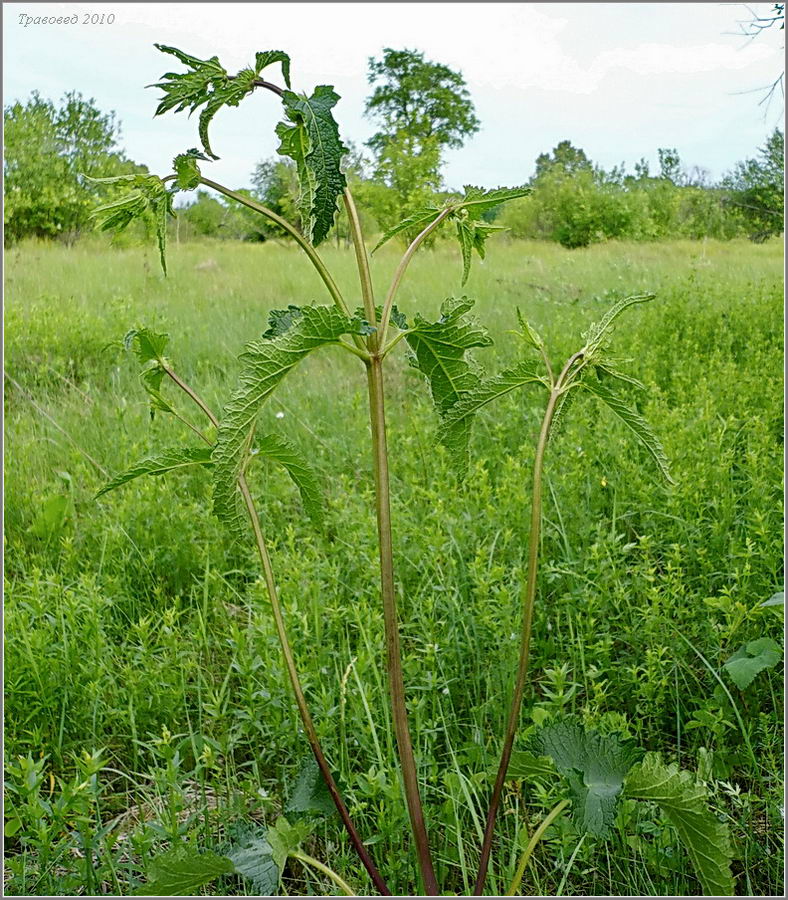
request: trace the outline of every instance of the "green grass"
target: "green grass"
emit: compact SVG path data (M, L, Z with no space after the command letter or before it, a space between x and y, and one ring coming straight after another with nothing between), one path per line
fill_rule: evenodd
M308 749L293 708L253 547L230 543L212 517L209 479L202 473L140 481L93 501L105 477L162 445L193 442L184 426L161 415L151 422L134 363L117 345L127 328L142 324L170 332L175 367L217 409L233 389L242 344L264 330L269 308L326 301L320 281L293 247L204 244L172 247L169 279L162 278L152 250L25 245L6 256L6 557L6 756L20 828L6 842L6 890L15 894L126 892L143 878L155 849L181 837L217 850L248 823L272 821ZM610 244L577 251L500 240L465 286L496 343L476 356L492 371L517 354L515 306L535 324L558 363L581 344L581 333L622 294L649 289L658 300L629 314L616 330L615 350L650 390L639 405L663 440L678 486L666 489L626 430L595 404L573 404L548 454L543 559L523 723L569 711L597 727L618 730L707 778L715 807L731 826L739 894L782 894L782 686L779 670L763 672L744 693L727 681L721 664L748 639L781 635L782 618L759 604L782 586L782 247L777 242ZM533 449L545 398L535 391L511 396L479 417L466 484L456 486L444 450L433 445L436 423L426 388L402 354L392 366L387 383L396 561L412 729L439 879L447 891L470 892L516 659ZM252 473L299 664L323 744L346 789L348 804L386 879L402 894L418 889L387 707L364 372L358 361L329 350L310 358L269 403L260 426L279 429L305 450L325 477L329 526L318 535L302 514L296 489L273 466ZM648 810L625 807L614 839L581 844L568 819L559 820L536 851L522 886L527 893L684 895L700 890L673 832ZM504 890L516 866L518 835L536 825L559 797L553 785L513 785L504 798L488 889ZM436 312L443 298L460 290L458 253L441 247L416 257L397 300L404 311ZM364 892L370 886L337 822L329 820L317 829L311 850ZM351 251L329 247L323 255L352 303L360 304ZM291 893L333 893L331 884L293 864L285 881ZM382 293L397 261L395 247L374 256L376 287ZM245 893L242 883L225 878L214 893Z

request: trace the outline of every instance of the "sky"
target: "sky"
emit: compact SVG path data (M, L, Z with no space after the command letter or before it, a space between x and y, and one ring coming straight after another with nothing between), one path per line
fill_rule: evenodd
M535 158L565 139L582 148L594 162L608 168L646 158L656 172L658 147L676 147L685 167L701 166L715 179L755 152L775 126L783 127L783 100L779 95L765 111L758 89L771 84L783 69L783 32L772 30L751 41L737 32L750 14L742 3L358 3L4 3L3 8L4 104L26 99L34 89L54 101L71 89L93 98L102 111L114 110L122 124L121 144L129 156L160 175L170 172L172 156L198 144L196 119L183 114L152 118L159 92L144 88L180 64L153 48L154 42L173 45L203 59L216 54L231 73L250 64L257 50L283 49L292 55L293 89L311 91L315 84L332 83L342 98L335 110L343 139L362 144L377 128L364 115L367 63L386 47L412 49L462 72L483 127L462 148L447 153L444 175L449 188L471 183L487 187L524 183L533 172ZM212 146L221 159L203 169L210 177L233 187L247 187L256 162L274 156L278 143L273 130L282 110L274 95L258 91L238 108L220 111L212 127ZM76 16L78 24L25 24L24 16ZM82 24L86 15L115 15L112 24ZM754 3L750 8L764 13L772 4Z

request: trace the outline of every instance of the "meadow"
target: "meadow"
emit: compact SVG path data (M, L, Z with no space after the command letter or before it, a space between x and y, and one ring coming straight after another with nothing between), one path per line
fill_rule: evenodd
M130 327L142 325L170 333L173 364L218 409L235 384L243 343L264 331L269 309L326 300L323 286L293 246L266 244L196 243L171 247L165 280L153 249L23 244L6 253L5 610L6 891L10 894L128 893L144 880L155 849L186 839L214 850L276 816L308 751L294 708L252 544L232 543L211 514L210 478L203 472L141 480L94 501L106 478L158 446L189 441L184 425L150 412L134 363L119 341ZM562 455L547 455L541 574L523 726L569 713L604 731L615 731L699 774L733 837L738 894L782 895L782 666L765 670L743 691L729 680L722 664L744 643L765 636L782 641L782 609L760 605L783 587L783 298L783 250L781 242L607 243L579 250L497 238L461 291L459 252L442 244L415 257L397 300L402 309L434 314L451 289L472 296L496 343L476 355L495 371L518 355L516 306L534 323L558 361L580 346L580 336L619 296L651 289L658 297L620 320L613 346L649 391L639 405L662 439L677 485L665 486L620 422L595 404L574 404L561 423ZM387 383L396 564L411 725L439 881L447 892L470 894L516 661L534 443L545 403L542 393L519 391L478 417L468 477L459 485L435 436L436 416L420 374L408 366L403 347ZM321 534L303 517L297 490L273 468L259 467L253 478L299 666L320 735L356 822L385 878L405 894L418 884L392 738L386 690L364 373L359 361L330 349L307 360L264 409L261 427L279 430L304 450L325 479L328 526ZM581 840L568 817L558 820L537 850L523 884L525 894L694 895L700 889L674 832L646 807L625 801L611 841ZM554 784L512 781L504 798L487 888L505 890L526 835L557 801ZM363 892L371 887L336 818L318 827L309 850ZM337 889L318 872L293 863L284 882L290 894L330 895ZM357 297L352 250L330 246L323 255L349 298ZM375 282L383 291L398 259L395 247L375 254ZM209 893L244 894L242 882L225 876Z

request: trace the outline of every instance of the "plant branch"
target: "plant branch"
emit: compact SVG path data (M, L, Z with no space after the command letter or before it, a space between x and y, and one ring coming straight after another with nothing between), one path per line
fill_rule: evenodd
M298 849L290 854L292 858L296 859L309 866L321 872L331 879L344 893L347 896L355 897L359 896L341 876L323 863Z
M254 534L256 546L262 567L277 632L288 675L305 732L313 754L345 828L360 859L380 893L390 897L391 893L367 851L350 817L325 757L306 702L287 633L272 567L259 518L244 474L238 476L238 484ZM164 366L166 373L196 404L216 428L219 424L218 419L204 401L171 368ZM203 440L211 444L203 434Z
M538 440L534 465L527 579L522 594L522 618L520 652L514 690L505 732L501 757L488 813L480 857L479 869L473 895L480 896L484 889L494 833L495 823L512 751L518 724L529 660L533 612L536 592L541 524L542 476L544 460L552 422L558 400L565 389L565 385L575 362L583 357L583 351L578 351L567 361L550 393Z
M378 528L382 598L385 627L388 678L393 721L407 804L425 891L429 896L437 896L439 892L432 861L419 791L417 770L409 731L400 645L394 577L388 466L382 364L380 358L374 356L367 367L376 497L376 511Z
M553 822L569 804L570 800L563 800L556 805L537 828L523 852L518 863L517 869L508 889L506 896L515 896L520 888L526 867L535 847L547 829Z
M337 307L349 318L350 314L340 291L320 256L309 242L291 223L263 205L202 176L199 182L261 214L277 224L290 234L307 255L323 281Z
M365 247L358 214L350 189L346 186L343 197L346 209L355 252L360 281L364 309L370 325L377 327L376 314L372 281L370 273L368 255Z
M411 243L401 260L396 270L384 304L379 331L378 347L383 348L385 344L386 334L393 304L401 281L412 258L421 243L449 216L453 209L449 207L441 212L436 219L423 229Z
M276 94L280 97L282 97L284 93L283 89L277 85L261 79L256 79L253 83L255 87L260 87L268 90Z

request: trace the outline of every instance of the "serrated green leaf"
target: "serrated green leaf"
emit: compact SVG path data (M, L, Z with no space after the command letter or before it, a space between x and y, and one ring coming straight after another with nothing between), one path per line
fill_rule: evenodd
M274 826L267 830L267 837L272 850L272 856L280 871L283 871L287 859L311 833L311 826L307 820L300 820L291 825L285 817L279 816Z
M267 67L276 62L281 63L282 75L288 89L291 87L290 76L290 69L291 61L289 55L283 51L276 50L265 51L257 52L255 58L255 74L258 75Z
M782 653L780 646L772 638L763 637L749 642L741 647L724 663L723 667L736 685L742 690L748 687L757 675L765 669L775 667L781 659Z
M277 895L282 870L274 859L274 852L266 835L249 834L237 843L227 854L227 858L232 862L235 872L249 880L256 893L261 897Z
M463 208L471 210L475 213L480 213L494 208L508 201L526 196L532 192L531 188L524 186L512 188L498 188L490 190L486 190L469 185L464 186L465 196L458 204Z
M579 830L603 837L607 836L614 821L618 797L622 790L625 776L636 760L636 751L614 735L602 735L594 731L585 731L581 725L571 722L558 722L540 729L532 737L532 744L539 753L552 759L557 769L567 780L572 798L574 821Z
M598 372L602 372L603 374L631 385L642 391L646 390L645 385L637 379L612 367L605 362L598 362L595 367Z
M69 497L65 495L53 495L46 499L41 505L34 521L29 530L32 535L43 540L48 540L58 535L62 531L69 505Z
M271 339L283 334L290 329L297 320L301 318L302 314L302 308L291 304L285 309L275 309L270 311L268 319L269 323L269 329L262 334L263 339Z
M334 307L316 306L304 308L287 331L269 340L263 339L250 343L240 358L244 365L239 377L239 385L224 411L213 456L215 464L214 475L214 513L238 536L244 534L244 516L237 502L237 479L252 439L257 416L266 401L288 373L312 351L326 345L337 343L342 335L357 333L360 326L357 320L350 320Z
M160 475L173 471L195 466L207 467L212 465L211 455L212 451L210 447L201 448L170 448L150 457L144 458L116 475L99 490L94 499L135 479L147 475Z
M670 475L668 461L661 444L652 428L640 414L626 403L604 383L590 376L580 383L593 394L605 403L637 437L655 461L660 472L669 484L675 484Z
M528 361L523 361L491 378L480 382L446 412L439 427L438 439L450 452L461 477L465 474L468 462L467 449L474 415L485 405L517 388L533 383L544 383L534 364Z
M389 240L393 237L402 232L411 229L417 229L422 230L440 214L441 209L433 206L427 206L411 214L388 230L382 235L372 252L376 251Z
M314 758L310 757L301 768L292 792L285 807L285 812L289 814L296 813L311 815L330 815L336 812L336 808L323 776Z
M158 333L148 328L131 329L124 335L123 342L125 349L133 351L142 365L153 360L158 361L164 356L164 351L169 341L169 333Z
M646 800L656 803L676 830L692 861L693 866L705 894L709 896L732 896L735 891L730 867L732 852L727 826L719 821L709 808L707 789L688 772L679 770L675 764L665 765L657 753L650 753L629 771L625 780L624 795L633 799Z
M586 342L584 349L584 357L591 360L602 346L606 338L609 334L615 321L622 312L633 305L653 300L655 296L653 293L643 293L627 297L620 300L605 314L600 322L592 324L585 336Z
M339 164L347 151L340 138L338 127L331 111L340 98L330 85L318 85L310 97L297 95L291 91L285 91L282 98L286 115L291 124L281 123L275 129L282 142L277 152L293 159L296 163L301 193L299 204L303 229L313 244L317 245L327 236L333 224L337 208L337 199L345 189L346 181Z
M323 524L326 501L315 471L300 451L291 443L282 436L275 434L268 434L257 439L252 452L271 459L284 467L299 490L305 510L315 524L319 529Z
M544 349L544 343L542 338L533 326L523 317L519 308L515 311L522 331L520 336L531 346L535 349L540 350Z
M136 896L194 896L197 889L211 882L222 875L234 873L234 865L230 859L208 851L200 852L192 848L181 846L154 857L149 866L149 880L142 886L131 893Z

